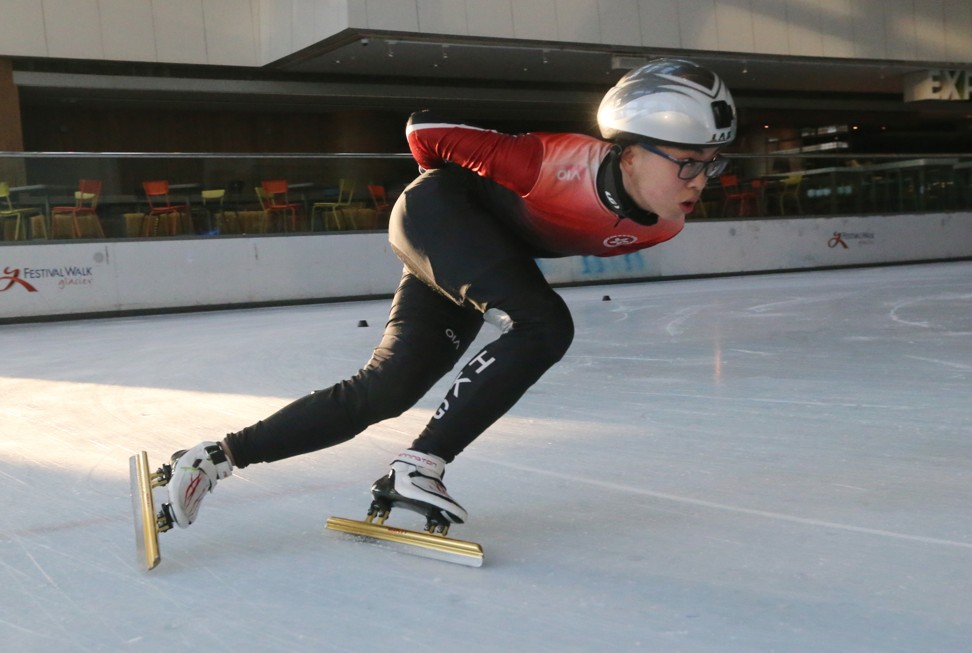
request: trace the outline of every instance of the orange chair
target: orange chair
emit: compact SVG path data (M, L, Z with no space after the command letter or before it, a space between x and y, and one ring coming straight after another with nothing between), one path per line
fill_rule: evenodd
M186 204L172 204L169 194L169 183L165 180L143 182L143 187L149 206L149 210L143 225L142 236L149 236L158 235L161 217L175 215L175 219L166 219L166 227L167 235L176 235L179 231L179 222L183 219L191 220L190 207Z
M291 231L297 231L297 212L302 207L300 203L289 201L288 192L288 182L284 180L265 180L260 183L263 192L260 198L264 212L269 216L276 214L289 214ZM286 231L286 222L283 229Z
M728 216L731 208L735 205L736 209L736 216L743 217L750 215L749 209L752 208L754 214L756 213L759 205L759 195L755 190L743 188L737 175L729 174L720 176L720 183L724 191L723 216Z
M106 237L96 211L102 189L102 181L82 179L79 183L79 188L74 194L76 203L72 206L56 206L51 208L51 238L56 237L59 215L69 214L71 223L71 236L75 238L81 238L80 217L88 217L94 226L95 234L101 238Z

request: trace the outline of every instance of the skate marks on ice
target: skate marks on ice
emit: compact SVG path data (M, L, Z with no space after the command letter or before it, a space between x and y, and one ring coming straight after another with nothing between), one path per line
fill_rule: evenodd
M552 470L489 459L470 454L468 458L522 472L568 481L573 484L580 483L615 492L638 495L675 503L689 505L714 510L791 523L800 525L874 536L918 543L960 548L972 550L972 543L864 527L824 520L803 517L772 511L749 508L684 496L650 490L633 486L557 472Z
M904 299L895 302L888 316L894 322L907 327L916 327L941 332L945 335L952 336L963 336L972 335L972 313L957 313L951 314L943 311L929 310L929 306L955 304L972 304L972 294L943 293L936 295Z

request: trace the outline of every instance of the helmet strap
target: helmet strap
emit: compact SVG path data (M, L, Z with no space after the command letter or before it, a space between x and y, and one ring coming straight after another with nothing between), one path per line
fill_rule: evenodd
M620 217L630 219L642 225L651 226L657 223L658 218L656 214L646 211L637 205L624 188L623 183L623 174L621 170L621 157L624 147L621 143L616 143L610 149L600 164L597 175L597 191L602 203Z

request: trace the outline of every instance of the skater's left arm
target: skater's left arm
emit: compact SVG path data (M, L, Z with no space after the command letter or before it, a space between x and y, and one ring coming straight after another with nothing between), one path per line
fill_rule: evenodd
M454 163L495 181L523 196L530 192L537 180L543 156L542 141L533 134L511 135L444 120L426 110L411 115L406 128L406 134L413 157L423 169L439 168L448 163Z

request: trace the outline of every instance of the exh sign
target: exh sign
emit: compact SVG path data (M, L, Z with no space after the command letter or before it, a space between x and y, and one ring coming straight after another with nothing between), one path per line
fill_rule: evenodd
M904 79L904 101L909 102L928 100L955 101L969 101L972 97L972 70L929 69L906 75Z

